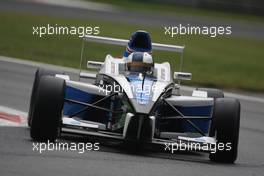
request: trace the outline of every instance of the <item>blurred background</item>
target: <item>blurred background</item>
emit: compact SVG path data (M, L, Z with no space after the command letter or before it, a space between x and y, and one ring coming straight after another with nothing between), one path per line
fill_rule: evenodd
M140 29L148 31L152 37L152 41L160 43L182 45L186 46L184 56L185 60L184 65L184 71L193 73L193 80L185 83L194 86L206 86L215 87L227 90L245 91L264 92L264 83L263 79L264 71L264 3L260 0L140 0L114 0L110 1L106 0L91 1L85 0L0 0L0 55L29 60L76 68L79 67L82 39L75 35L47 35L40 37L33 34L33 26L48 26L46 24L62 26L98 26L100 29L100 36L105 36L128 39L132 32ZM180 24L194 26L232 26L232 34L228 35L218 36L214 38L202 35L180 35L172 37L164 34L164 26L176 26ZM126 48L122 47L118 47L88 44L88 51L87 55L95 60L104 60L105 54L111 54L115 56L121 56ZM178 69L177 65L179 56L172 53L154 52L153 55L156 62L160 62L169 61L175 71Z

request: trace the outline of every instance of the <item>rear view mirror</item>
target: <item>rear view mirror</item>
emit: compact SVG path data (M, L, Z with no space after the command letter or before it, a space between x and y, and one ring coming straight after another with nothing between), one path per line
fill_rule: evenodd
M91 61L87 61L87 68L90 69L95 69L100 70L103 64L103 62Z
M192 78L192 74L191 73L179 72L174 72L174 79L177 80L191 80Z

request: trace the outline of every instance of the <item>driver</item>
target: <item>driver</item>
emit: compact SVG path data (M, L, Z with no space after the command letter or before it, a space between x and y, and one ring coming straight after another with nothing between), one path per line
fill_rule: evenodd
M128 71L133 72L147 73L151 73L152 71L153 66L153 64L154 66L152 57L149 53L145 52L133 52L127 57L126 62Z

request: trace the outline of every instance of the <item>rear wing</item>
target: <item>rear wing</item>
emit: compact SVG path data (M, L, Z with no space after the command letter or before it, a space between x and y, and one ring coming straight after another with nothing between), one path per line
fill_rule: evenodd
M87 42L99 43L106 44L122 46L127 46L127 45L129 41L130 40L122 39L108 37L96 36L89 35L85 35L83 38L84 41ZM156 43L152 43L152 49L156 50L165 51L176 52L181 54L180 59L180 72L182 71L183 63L183 54L185 46L172 45L166 44ZM92 65L98 65L102 64L98 62L89 61L89 64ZM81 59L81 63L82 63L84 44L82 48ZM80 74L81 72L81 65L80 66Z
M128 44L129 40L113 38L108 37L94 36L90 35L86 35L85 37L84 35L84 40L88 42L102 43L107 44L117 45L122 46L126 46ZM185 46L170 45L166 44L156 43L152 43L152 47L154 50L158 50L169 51L174 52L183 53Z

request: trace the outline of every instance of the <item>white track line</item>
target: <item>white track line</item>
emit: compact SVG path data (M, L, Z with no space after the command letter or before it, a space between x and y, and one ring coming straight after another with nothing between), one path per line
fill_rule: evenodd
M0 56L0 61L8 62L13 63L30 66L35 67L39 67L46 68L54 70L59 70L67 72L75 73L79 73L79 71L80 70L67 67L51 65L52 64L46 64L38 62L31 61L8 57L4 56ZM260 103L264 103L264 98L258 98L260 97L246 95L234 93L228 92L224 92L227 98L228 97L236 98L238 99L248 101ZM181 89L185 91L191 91L195 89L194 87L185 86L181 86Z
M261 98L253 96L246 95L234 93L226 92L224 92L226 98L227 97L234 98L247 101L255 102L260 103L264 103L264 98ZM185 86L181 86L181 89L187 91L191 91L195 89L194 87Z
M38 67L45 68L53 70L65 71L73 73L78 73L81 72L77 69L71 68L69 67L59 66L37 62L27 60L23 60L15 58L8 57L4 56L0 56L0 61L12 63L23 65L34 67Z
M236 98L242 100L251 101L253 102L264 103L264 98L255 97L251 96L245 95L240 94L232 93L225 92L225 96L227 97L231 97Z
M112 12L117 11L117 8L115 6L102 3L92 2L85 1L81 0L46 0L33 0L33 2L45 4L60 6L75 8L77 8L91 10L105 12Z

